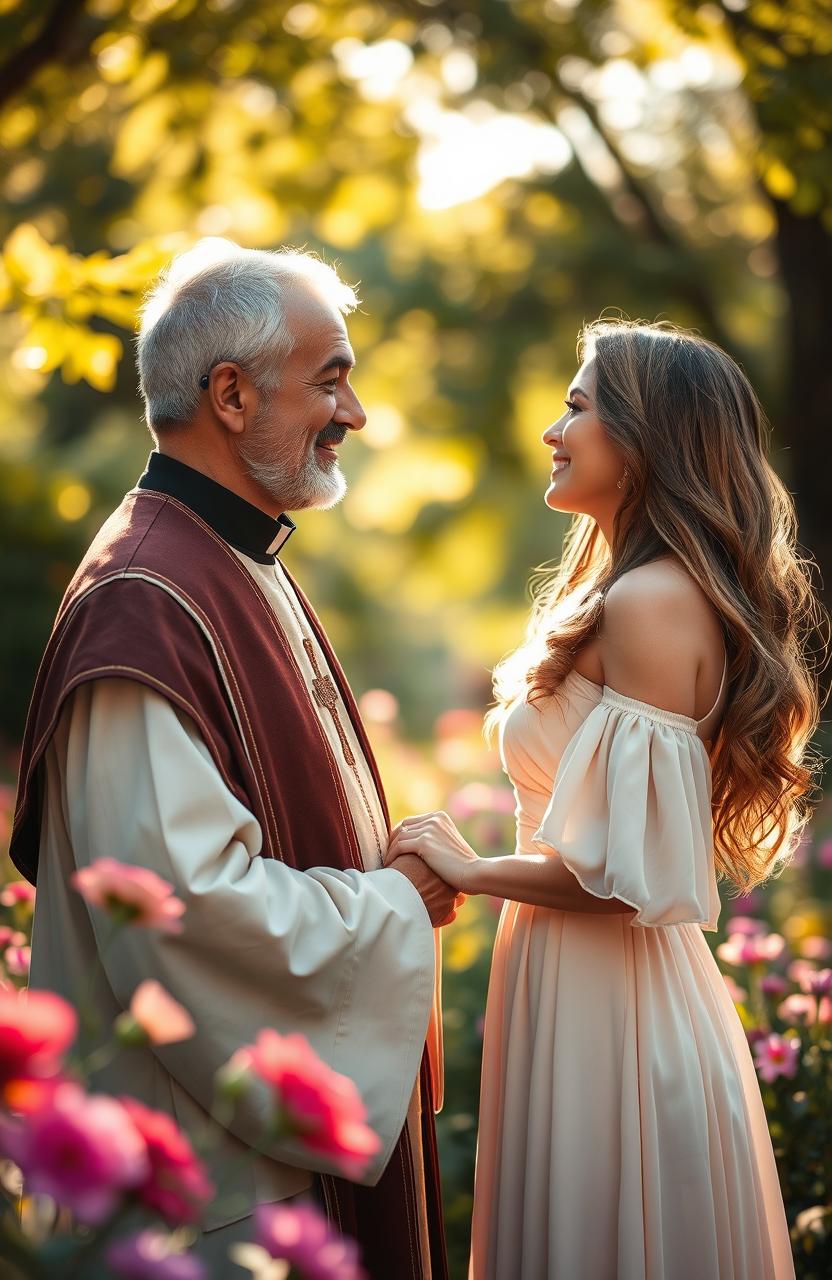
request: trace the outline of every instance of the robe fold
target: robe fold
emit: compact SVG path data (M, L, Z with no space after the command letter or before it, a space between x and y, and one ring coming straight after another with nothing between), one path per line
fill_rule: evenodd
M237 1157L263 1144L270 1099L264 1085L236 1108L206 1159L218 1191L203 1223L209 1232L248 1215L257 1200L280 1200L314 1185L333 1220L360 1241L370 1276L392 1280L446 1276L433 1112L441 1087L441 1054L435 996L435 937L421 899L405 876L381 864L390 825L378 771L348 684L314 611L268 546L286 535L280 524L192 469L154 453L146 475L99 532L66 592L40 669L25 734L11 854L17 868L38 885L30 982L74 998L101 958L100 975L91 984L96 1013L106 1029L143 978L156 977L195 1016L196 1035L182 1044L128 1050L95 1078L100 1088L132 1094L172 1114L192 1134L204 1128L215 1070L264 1026L303 1032L324 1060L356 1081L382 1146L359 1183L335 1177L333 1163L287 1139L248 1162ZM68 884L72 870L107 855L157 870L187 903L181 935L129 928L101 953L103 920Z

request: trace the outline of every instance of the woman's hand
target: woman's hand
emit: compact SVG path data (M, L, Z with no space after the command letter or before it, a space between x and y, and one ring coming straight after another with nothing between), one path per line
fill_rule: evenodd
M415 852L440 877L450 886L460 891L471 892L471 872L481 860L463 838L449 816L441 811L408 817L394 826L384 863L389 866L399 855Z

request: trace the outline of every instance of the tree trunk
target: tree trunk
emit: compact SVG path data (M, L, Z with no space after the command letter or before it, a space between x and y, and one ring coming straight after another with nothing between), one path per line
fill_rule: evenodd
M816 558L822 576L825 606L832 607L832 237L818 216L797 216L785 202L773 201L777 222L777 245L782 275L791 304L787 327L789 345L786 379L784 438L790 445L791 473L787 480L795 495L799 521L799 541Z

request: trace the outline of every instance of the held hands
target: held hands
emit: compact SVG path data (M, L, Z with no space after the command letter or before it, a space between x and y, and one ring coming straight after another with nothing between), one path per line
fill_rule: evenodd
M457 891L471 891L471 874L481 859L463 838L449 816L442 811L407 817L393 828L385 860L388 867L396 858L406 854L417 854L436 875Z

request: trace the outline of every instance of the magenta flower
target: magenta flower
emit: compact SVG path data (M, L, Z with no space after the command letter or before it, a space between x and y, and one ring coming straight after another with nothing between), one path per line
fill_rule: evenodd
M12 1082L45 1079L56 1076L61 1069L63 1056L75 1037L77 1030L77 1016L74 1009L58 995L47 991L0 991L0 1099Z
M764 899L758 891L753 890L748 893L729 900L726 905L729 914L736 916L752 916L763 907Z
M113 1211L123 1193L133 1188L147 1176L149 1165L145 1143L118 1102L102 1095L86 1095L80 1086L66 1081L56 1088L45 1105L27 1118L25 1123L3 1122L0 1139L3 1150L22 1170L28 1192L48 1195L86 1224L99 1224Z
M248 1062L253 1072L274 1090L280 1117L308 1148L326 1154L346 1176L358 1176L380 1145L379 1137L367 1126L365 1108L355 1084L348 1078L336 1072L320 1059L304 1037L300 1034L280 1035L271 1028L260 1032L253 1046L246 1046L237 1061Z
M182 930L179 918L185 910L185 904L173 894L173 886L150 869L124 864L112 858L105 857L93 861L90 865L75 872L71 878L73 885L89 903L104 909L111 915L128 923L149 926L171 934Z
M148 1159L145 1174L137 1188L139 1197L144 1204L157 1212L172 1225L195 1222L216 1189L206 1175L203 1164L196 1156L188 1140L168 1114L148 1108L133 1098L121 1097L120 1103L135 1130L145 1143Z
M786 942L780 935L775 933L752 935L731 932L726 942L717 947L716 952L720 959L731 965L736 966L764 963L776 959L782 952Z
M107 1260L114 1273L123 1280L204 1280L207 1274L204 1265L195 1255L174 1250L170 1237L159 1231L150 1228L138 1232L111 1245L107 1251Z
M760 987L762 991L766 996L773 997L784 994L788 989L788 984L784 978L780 975L775 973L768 973L761 978Z
M148 978L137 987L131 1000L128 1012L117 1019L117 1028L127 1041L132 1042L137 1039L159 1045L169 1044L190 1038L195 1033L195 1025L189 1013L171 997L158 981Z
M765 1082L770 1083L780 1076L791 1078L797 1073L800 1049L800 1039L796 1036L782 1036L772 1033L755 1043L754 1054L755 1065L760 1076Z
M256 1241L272 1258L289 1261L305 1280L364 1280L365 1274L359 1263L359 1250L356 1242L342 1236L332 1228L323 1214L311 1203L302 1202L292 1205L270 1204L257 1206L254 1216Z
M8 882L0 893L0 904L11 907L21 904L29 904L34 902L36 894L35 887L24 880Z

